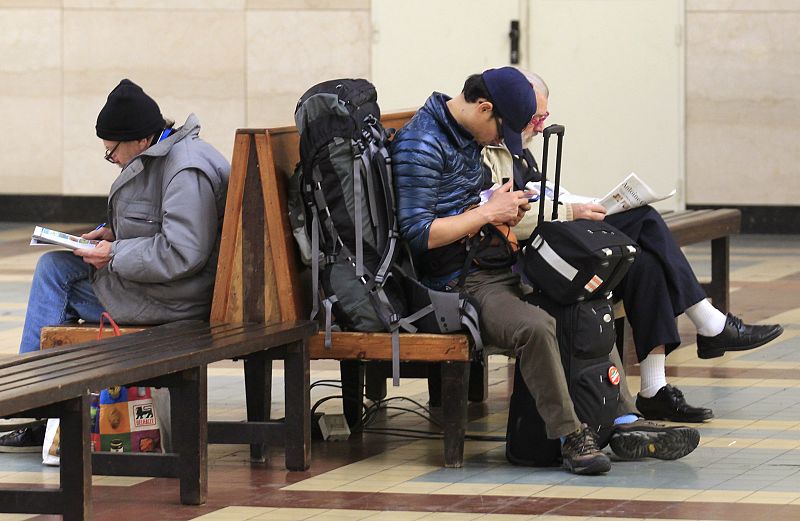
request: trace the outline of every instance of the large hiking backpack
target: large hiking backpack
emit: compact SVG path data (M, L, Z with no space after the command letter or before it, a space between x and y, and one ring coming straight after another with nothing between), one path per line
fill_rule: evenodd
M312 319L316 317L322 304L325 322L325 346L330 348L333 317L340 328L357 331L387 331L392 333L394 385L399 383L399 329L410 331L452 332L467 327L480 347L477 314L466 299L457 293L451 294L429 290L417 282L407 256L400 254L398 226L396 222L393 180L387 144L392 132L382 126L375 87L365 79L336 79L315 85L300 97L295 112L295 119L300 138L300 177L292 183L299 186L305 211L304 219L298 218L296 205L290 205L295 236L303 234L298 228L303 221L310 236L313 302ZM320 303L320 285L323 296Z

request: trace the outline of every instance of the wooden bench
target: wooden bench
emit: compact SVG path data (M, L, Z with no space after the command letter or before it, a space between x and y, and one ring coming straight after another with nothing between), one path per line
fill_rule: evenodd
M61 440L60 487L56 490L39 488L0 489L0 512L62 514L65 520L91 519L91 474L170 477L180 478L180 499L183 504L204 504L207 494L207 422L207 364L223 359L242 357L257 361L278 357L285 360L286 395L294 399L287 400L285 420L247 424L215 422L213 428L259 444L285 439L286 466L292 469L307 469L309 452L309 412L307 338L316 332L316 324L308 321L276 324L210 324L206 322L185 321L154 327L138 333L91 343L33 353L0 363L0 417L12 416L61 418ZM92 453L90 443L89 392L114 385L140 385L166 387L170 389L172 437L175 454Z

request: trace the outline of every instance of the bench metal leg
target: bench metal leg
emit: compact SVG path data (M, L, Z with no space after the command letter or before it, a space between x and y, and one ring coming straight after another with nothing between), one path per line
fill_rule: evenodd
M488 397L488 361L485 353L481 360L475 360L470 363L470 372L468 398L470 402L484 402Z
M178 453L179 463L180 495L182 504L198 505L206 503L208 488L208 479L207 464L208 458L207 435L207 367L204 366L183 371L181 383L174 387L170 386L170 397L172 420L172 430L173 448Z
M707 289L707 293L716 307L723 312L729 312L729 306L730 274L729 260L730 240L728 235L711 241L711 282Z
M60 421L60 484L63 508L63 521L78 521L92 518L91 503L91 488L92 480L90 426L90 405L88 392L85 396L66 402Z
M351 431L355 431L360 426L363 413L363 407L365 372L364 363L359 360L342 360L340 363L340 371L342 383L343 409L344 416Z
M387 394L387 377L385 364L378 362L365 363L365 395L369 400L376 401L380 401L386 398ZM391 371L391 365L389 365L389 371Z
M287 470L296 471L302 471L308 469L310 465L310 367L309 356L306 342L297 342L287 346L284 367L285 398L285 420L286 424L285 437L285 462Z
M429 407L441 407L442 403L442 380L441 363L430 363L428 367L428 372L427 383L429 398Z
M458 468L463 467L464 440L467 420L467 403L469 382L470 362L442 362L441 367L444 440L444 459L445 467Z
M268 420L270 416L272 373L272 360L267 357L265 352L259 352L244 358L244 366L247 418L248 422L263 422ZM268 450L265 444L252 444L250 448L250 458L253 463L266 463L268 456Z
M469 373L468 400L471 402L484 402L488 397L488 364L485 356L483 360L476 360L469 363ZM441 400L442 378L439 364L433 363L429 367L428 380L429 401L430 407L438 407L442 404Z
M91 476L92 472L89 416L90 410L88 392L83 396L24 412L34 417L60 418L60 446L61 450L60 485L59 489L48 489L26 487L14 489L4 488L0 489L0 512L35 514L61 514L66 521L79 521L92 519L91 498Z

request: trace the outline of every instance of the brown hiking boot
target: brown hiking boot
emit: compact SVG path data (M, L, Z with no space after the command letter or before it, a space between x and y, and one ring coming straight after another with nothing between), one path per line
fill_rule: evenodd
M621 460L634 460L649 457L665 460L672 460L681 458L692 452L698 445L700 438L699 430L684 426L669 426L642 419L640 419L631 423L616 425L610 439L609 445L613 451Z
M597 441L593 432L583 423L580 429L566 436L561 448L562 459L563 461L562 466L568 470L576 474L587 475L593 475L608 472L611 467L611 462L607 455L600 451L597 445Z

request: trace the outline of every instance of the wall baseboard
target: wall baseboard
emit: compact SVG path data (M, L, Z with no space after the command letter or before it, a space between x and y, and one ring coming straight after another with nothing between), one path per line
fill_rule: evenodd
M61 222L72 223L101 222L106 220L107 212L107 196L68 196L46 195L0 195L0 221L7 222Z
M800 206L740 206L718 205L687 205L687 209L702 209L735 208L742 211L742 224L741 233L746 234L800 234Z

